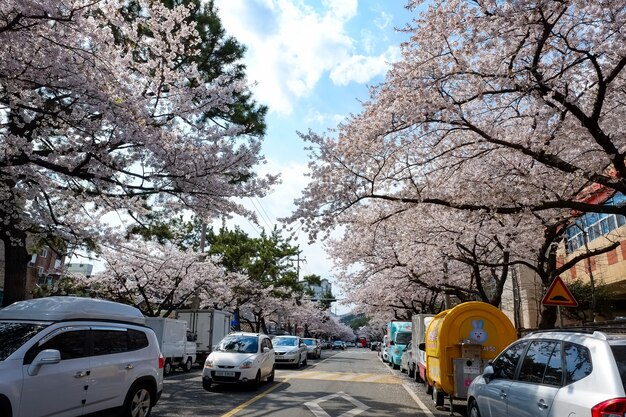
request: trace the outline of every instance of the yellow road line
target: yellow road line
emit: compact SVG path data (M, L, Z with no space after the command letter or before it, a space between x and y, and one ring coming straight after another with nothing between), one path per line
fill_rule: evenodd
M287 382L289 378L287 378L278 383L259 394L242 404L233 409L227 413L220 417L231 417L233 416L247 407L265 396L280 386Z

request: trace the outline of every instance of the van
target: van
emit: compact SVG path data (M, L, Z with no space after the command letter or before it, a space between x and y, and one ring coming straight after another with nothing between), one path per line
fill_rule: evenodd
M137 417L147 415L160 397L163 387L163 359L153 330L145 326L145 317L134 307L104 300L76 297L49 297L17 302L0 310L0 415L4 417L39 417L44 416L67 417L80 416L110 409L125 417Z

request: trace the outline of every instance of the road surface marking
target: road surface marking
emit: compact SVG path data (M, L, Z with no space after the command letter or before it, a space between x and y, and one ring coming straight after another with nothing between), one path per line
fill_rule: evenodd
M304 405L317 417L331 417L320 405L320 403L336 398L340 397L353 404L355 408L344 413L338 417L348 417L355 416L365 411L371 407L366 405L354 398L345 393L340 391L340 392L328 395L324 397L318 399L314 401L306 402Z
M284 375L285 378L294 379L316 380L335 381L343 381L356 382L373 383L396 384L402 384L402 380L393 375L365 373L326 372L324 371L309 371L307 372L295 372Z
M280 386L286 383L289 379L288 377L280 382L272 386L266 390L259 394L242 404L233 409L227 413L222 415L221 417L231 417L233 416L247 407L265 396Z
M422 411L427 415L425 416L434 417L434 415L413 391L410 387L405 384L402 384L402 385L412 398L418 405Z

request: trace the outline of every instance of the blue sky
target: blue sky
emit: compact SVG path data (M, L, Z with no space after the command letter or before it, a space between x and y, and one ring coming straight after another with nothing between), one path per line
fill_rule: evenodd
M256 100L269 107L267 120L268 128L263 150L268 163L259 170L282 174L282 182L267 198L245 202L247 206L256 210L262 226L270 229L278 218L286 216L294 209L292 204L306 184L307 154L297 132L315 131L320 132L335 126L350 113L358 113L361 109L359 101L368 99L368 87L382 82L389 63L400 59L399 44L407 39L407 34L394 30L406 25L414 15L405 9L406 0L215 0L219 15L228 34L234 37L247 48L245 59L249 81L255 83L253 90ZM323 250L323 241L309 246L305 235L301 232L298 243L307 262L301 265L301 274L317 274L332 281L332 261L327 258ZM238 225L252 236L257 236L260 228L239 219ZM346 312L347 307L338 306L338 313Z

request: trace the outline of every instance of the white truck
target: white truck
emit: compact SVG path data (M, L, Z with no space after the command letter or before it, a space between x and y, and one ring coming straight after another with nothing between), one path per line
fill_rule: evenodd
M179 367L188 373L192 368L193 364L196 360L196 345L194 335L188 331L188 326L186 321L160 317L146 317L146 325L154 330L157 337L160 349L165 361L163 372L164 376L168 376L175 367Z
M410 360L408 373L410 377L414 377L415 381L422 382L425 376L426 360L425 351L419 349L419 346L425 342L426 332L428 325L435 315L433 314L414 314L412 317L412 334L411 343L412 353Z
M226 311L209 309L204 309L200 310L177 310L177 318L186 322L189 328L196 336L196 356L198 363L203 365L206 358L215 346L230 332L232 317L232 313Z

